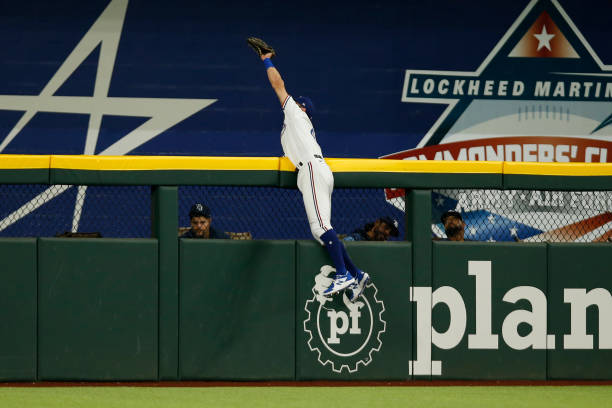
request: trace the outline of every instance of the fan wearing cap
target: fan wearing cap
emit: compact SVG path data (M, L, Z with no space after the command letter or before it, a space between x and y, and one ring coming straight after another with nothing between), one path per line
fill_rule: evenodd
M353 233L347 235L343 240L346 241L387 241L391 236L395 237L399 237L398 221L386 216L384 216L373 222L365 224L363 228L356 229Z
M201 203L196 203L191 208L189 215L191 228L182 235L181 238L217 239L228 239L225 234L214 229L211 225L212 218L210 209L205 205Z
M323 291L320 295L327 296L346 291L350 301L355 302L361 295L370 279L368 274L355 266L331 224L331 200L334 184L333 173L327 164L317 141L312 121L315 112L313 102L307 97L294 98L287 92L283 79L271 60L273 53L259 55L264 64L268 79L282 107L284 118L281 134L281 143L284 154L293 164L298 172L297 177L297 186L301 193L311 232L315 240L325 247L336 270L334 280L328 288Z

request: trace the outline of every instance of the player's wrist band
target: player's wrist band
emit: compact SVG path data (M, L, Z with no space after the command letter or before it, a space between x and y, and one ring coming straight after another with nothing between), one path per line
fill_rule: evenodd
M271 68L275 67L274 66L270 58L266 58L263 60L264 66L265 64L266 69Z

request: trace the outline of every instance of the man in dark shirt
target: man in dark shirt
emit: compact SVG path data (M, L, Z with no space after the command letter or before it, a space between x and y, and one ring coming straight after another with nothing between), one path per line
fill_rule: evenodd
M216 231L211 225L211 213L209 208L205 205L201 203L196 203L191 208L189 213L191 228L182 235L181 238L217 239L227 239L228 237L222 232Z
M366 224L363 228L357 229L352 233L343 238L344 241L387 241L391 236L398 237L399 233L398 226L398 222L387 216L380 218L373 222Z

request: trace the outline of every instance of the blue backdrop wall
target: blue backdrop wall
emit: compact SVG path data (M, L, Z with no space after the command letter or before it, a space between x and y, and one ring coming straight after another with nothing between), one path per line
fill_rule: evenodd
M454 0L385 2L296 2L266 1L256 8L253 2L151 1L131 0L127 7L111 72L107 97L120 98L212 99L216 101L124 153L143 155L195 155L282 156L278 138L283 116L273 91L269 87L262 65L245 43L245 37L256 34L278 48L276 63L291 94L311 96L319 110L314 121L320 143L327 157L378 157L415 147L445 109L439 104L401 102L405 70L475 71L527 6L528 1L496 2L477 0L458 2ZM0 67L0 141L14 129L26 109L15 103L14 95L39 95L109 4L108 0L75 1L71 0L45 1L31 0L20 2L4 2L0 19L2 63ZM90 114L37 110L10 142L1 147L2 153L83 154L89 125ZM561 1L562 7L604 63L612 63L610 0ZM53 96L93 96L101 49L100 45L68 74ZM102 115L94 153L101 152L149 119L145 116Z

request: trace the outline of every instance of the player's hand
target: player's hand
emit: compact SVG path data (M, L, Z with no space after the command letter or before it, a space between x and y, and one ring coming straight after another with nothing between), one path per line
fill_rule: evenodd
M271 53L264 53L266 54L262 54L260 57L262 61L266 59L266 58L270 58L275 54Z

